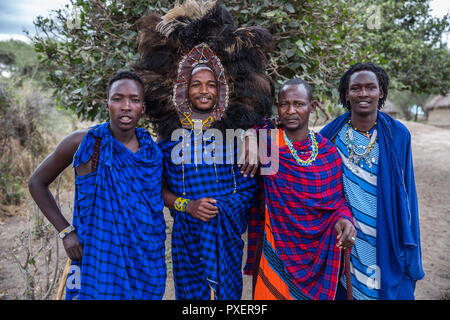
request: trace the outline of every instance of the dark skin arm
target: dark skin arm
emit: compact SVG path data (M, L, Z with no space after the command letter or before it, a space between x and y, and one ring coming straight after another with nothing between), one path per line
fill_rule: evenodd
M86 132L84 131L77 131L64 138L56 148L36 169L30 178L28 184L30 193L36 203L45 216L56 229L60 232L70 225L59 209L53 196L49 190L48 186L72 163L73 157ZM82 247L79 242L75 231L68 234L63 240L63 244L67 254L72 260L80 260L82 256ZM79 174L87 174L90 161L76 169Z
M339 220L338 221L335 226L335 230L337 234L337 246L342 249L346 249L349 248L354 245L356 237L357 233L356 230L353 225L350 221L344 218ZM335 139L333 139L332 143L335 144Z
M218 214L218 208L213 204L217 202L214 198L206 197L195 200L191 200L186 207L186 212L190 214L194 217L204 222L207 222L213 218ZM175 195L167 186L166 180L163 178L162 196L164 201L165 206L169 208L174 209L174 204L176 200L179 196ZM162 140L162 136L157 136L157 144Z
M191 200L186 207L186 212L198 219L204 222L207 222L213 218L218 214L218 208L213 204L217 202L214 198L206 197L195 200ZM168 189L165 182L163 182L162 196L166 206L172 209L174 208L174 204L178 196L176 195Z
M246 136L244 140L243 151L240 155L238 162L238 168L240 168L241 174L245 177L249 176L253 178L257 172L259 168L259 162L257 153L258 149L254 150L250 147L251 139L253 139L248 136ZM256 137L254 137L254 138L256 142ZM253 148L255 147L253 144ZM256 145L257 148L257 142Z

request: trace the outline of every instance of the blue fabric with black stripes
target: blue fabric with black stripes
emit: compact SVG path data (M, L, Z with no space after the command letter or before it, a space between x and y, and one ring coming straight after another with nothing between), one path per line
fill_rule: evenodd
M242 258L244 243L241 237L247 228L248 214L250 207L255 200L258 189L258 181L254 178L244 178L236 165L224 163L220 164L219 158L226 162L226 148L222 148L219 143L212 145L213 138L207 141L200 139L196 141L197 137L193 134L188 134L184 151L185 161L189 156L190 160L185 162L184 167L180 162L182 138L172 141L170 136L159 143L164 156L164 175L168 187L175 195L193 200L205 197L210 197L216 200L219 213L216 217L207 222L196 219L187 213L170 210L174 220L172 238L172 253L176 299L184 299L207 300L211 299L211 288L214 292L214 298L222 300L228 299L235 300L240 299L242 294ZM232 152L228 159L236 164L236 150L231 148ZM214 149L214 158L208 158ZM196 158L201 160L195 162Z
M112 136L108 122L92 127L87 133L74 157L73 168L89 161L93 153L96 138L101 138L97 171L84 176L75 175L75 194L73 224L76 228L79 241L83 246L82 262L74 261L67 282L66 299L98 299L105 300L128 299L162 299L164 293L166 276L165 253L165 224L162 211L164 206L161 194L162 172L162 155L159 148L146 130L137 127L136 134L141 147L135 154ZM75 280L78 271L81 275L79 281Z

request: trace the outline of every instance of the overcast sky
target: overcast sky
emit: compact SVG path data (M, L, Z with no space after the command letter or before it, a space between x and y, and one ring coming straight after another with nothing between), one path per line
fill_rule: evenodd
M70 0L0 0L0 40L6 40L12 38L25 41L28 41L25 35L23 34L23 30L27 30L31 33L36 32L32 21L39 15L48 16L50 10L62 8L66 4L70 4ZM449 12L450 8L450 0L432 0L431 2L432 14L440 17ZM445 36L445 38L449 44L449 34Z

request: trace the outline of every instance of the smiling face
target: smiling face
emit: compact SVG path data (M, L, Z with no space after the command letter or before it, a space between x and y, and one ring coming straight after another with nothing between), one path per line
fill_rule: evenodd
M309 117L310 113L314 111L315 107L314 100L311 99L310 95L304 85L287 85L280 91L278 99L278 112L280 123L287 131L295 131L307 128L308 126Z
M359 71L351 75L347 92L346 93L346 99L350 104L351 111L362 116L367 116L377 112L378 108L379 99L383 97L383 92L379 85L377 77L373 71Z
M116 81L111 85L107 102L107 109L109 112L111 130L127 131L132 129L134 130L140 118L144 114L143 95L143 88L137 81L130 79L121 79Z
M211 109L216 103L218 91L217 84L216 80L213 73L207 69L201 69L193 74L191 78L188 92L190 101L193 106L200 111L207 111Z

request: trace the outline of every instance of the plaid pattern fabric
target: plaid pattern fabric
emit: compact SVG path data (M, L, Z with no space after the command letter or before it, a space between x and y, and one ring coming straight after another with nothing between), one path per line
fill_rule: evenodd
M228 164L217 164L214 170L214 165L202 162L197 164L193 163L184 165L184 182L186 195L183 195L183 178L182 165L174 163L171 158L172 149L181 141L172 141L168 138L159 143L164 157L164 175L169 189L178 196L194 200L204 197L211 197L215 199L219 212L217 216L206 223L194 218L190 214L171 210L174 220L172 238L172 253L176 299L195 299L208 300L211 296L211 287L215 293L215 299L240 299L242 292L242 252L244 245L241 236L245 231L247 226L248 212L258 190L258 181L253 178L244 178L236 166ZM194 135L191 135L191 142L188 146L194 155ZM200 152L205 151L206 145L200 145Z
M340 250L335 246L336 242L334 226L339 219L344 217L352 220L351 213L345 201L342 182L341 160L334 146L319 134L315 133L319 149L319 154L311 166L299 166L285 144L281 129L278 134L279 152L279 169L276 174L264 176L264 183L266 202L273 234L276 253L282 262L287 274L298 289L305 296L311 299L333 299L337 287L340 264ZM294 143L294 147L299 153L300 158L306 160L310 155L311 140L307 140Z
M165 255L165 224L162 212L163 204L161 193L162 161L161 151L145 129L135 129L140 143L140 150L135 154L128 149L112 136L109 127L109 122L92 128L86 135L74 157L73 166L77 167L89 160L93 152L95 138L101 138L97 171L84 176L76 176L76 185L73 224L76 228L79 240L83 247L83 255L81 263L73 261L73 265L77 265L81 273L81 288L74 288L70 281L72 274L68 278L66 299L161 299L164 293L166 276Z
M257 249L258 241L258 237L263 235L261 233L264 226L264 213L265 207L264 186L261 180L260 185L260 189L258 197L258 200L254 202L249 211L248 227L247 240L247 257L246 264L244 268L244 274L249 275L254 275L254 268L257 267L256 255L258 254Z

